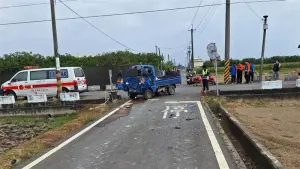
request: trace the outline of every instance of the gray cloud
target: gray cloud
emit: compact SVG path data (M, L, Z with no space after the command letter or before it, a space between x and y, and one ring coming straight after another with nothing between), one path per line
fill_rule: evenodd
M126 45L140 52L155 52L155 45L166 47L177 47L186 43L190 34L188 31L189 26L196 9L190 9L188 10L132 15L108 17L88 19L97 27ZM269 15L269 28L267 34L266 56L281 55L291 55L300 53L296 46L300 43L300 25L299 21L300 15L299 10L300 0L288 0L284 2L261 3L249 4L259 15ZM102 53L107 51L120 50L125 48L101 34L92 27L81 20L71 20L69 21L57 21L57 27L59 38L59 48L61 53L84 54ZM53 52L51 22L44 23L4 26L0 26L0 54L8 53L18 51L31 51L51 56ZM261 52L262 30L262 23L244 3L237 5L232 5L231 12L231 57L235 58L252 57L259 57ZM67 4L83 16L158 9L186 6L198 5L200 0L164 0L166 1L156 0L78 0L78 2L68 2ZM206 49L206 45L211 42L217 43L220 55L224 56L225 6L219 6L204 31L200 34L201 27L199 27L195 34L195 55L207 59ZM0 10L0 23L45 19L50 19L50 12L49 5L41 5L32 7L16 8ZM176 58L177 62L185 63L186 53L185 47L171 49L161 49L165 56L169 53L171 57ZM57 18L74 17L75 15L61 4L56 4ZM32 0L24 2L24 0L17 0L7 1L1 0L0 6L4 6L28 3L47 2L50 0ZM194 24L197 25L203 17L209 8L200 8L199 12ZM213 0L204 0L202 4L211 4Z

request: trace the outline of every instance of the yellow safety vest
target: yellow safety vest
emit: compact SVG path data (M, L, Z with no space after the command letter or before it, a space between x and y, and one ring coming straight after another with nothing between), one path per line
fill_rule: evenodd
M203 79L208 79L208 76L205 75L208 73L208 69L204 69L206 70L202 70L202 73Z

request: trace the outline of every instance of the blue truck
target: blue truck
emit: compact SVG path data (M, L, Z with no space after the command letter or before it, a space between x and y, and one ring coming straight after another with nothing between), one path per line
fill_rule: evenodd
M167 93L170 95L174 95L175 93L176 84L181 83L181 77L180 73L172 71L167 71L164 76L158 77L155 70L154 66L150 65L134 65L129 68L121 83L116 85L116 87L120 90L126 91L131 99L135 99L138 95L143 95L146 100L151 98L155 95L158 95L163 92Z

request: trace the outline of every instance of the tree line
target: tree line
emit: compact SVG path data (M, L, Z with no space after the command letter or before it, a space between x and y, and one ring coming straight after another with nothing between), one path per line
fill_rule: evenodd
M299 55L296 55L292 56L275 56L268 58L264 58L264 64L273 64L277 60L281 63L299 62L300 62L300 57ZM248 62L253 63L257 65L260 64L261 60L260 58L245 58L240 60L236 59L231 59L230 61L231 65L233 63L237 64L240 63L245 64L243 63ZM206 61L203 63L209 67L213 67L213 63L210 62L210 61ZM225 61L224 60L220 61L220 62L219 66L223 66L225 65Z
M105 66L113 67L116 66L123 66L135 64L148 64L155 65L156 69L160 68L160 64L163 58L162 56L157 55L154 53L134 53L127 51L115 51L117 52L112 52L100 54L93 56L85 56L79 57L73 56L69 54L60 55L60 63L61 67L70 67L77 66L82 67ZM11 71L16 71L23 70L25 66L39 66L42 68L55 67L55 57L51 56L43 56L39 54L35 54L31 52L14 52L16 53L6 54L2 57L0 57L0 72ZM172 62L166 62L162 65L164 69L169 69L173 68Z

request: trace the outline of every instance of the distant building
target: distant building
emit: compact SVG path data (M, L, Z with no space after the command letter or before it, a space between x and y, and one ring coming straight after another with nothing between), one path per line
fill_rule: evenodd
M201 59L203 58L194 58L194 67L202 67L204 63L205 62Z

